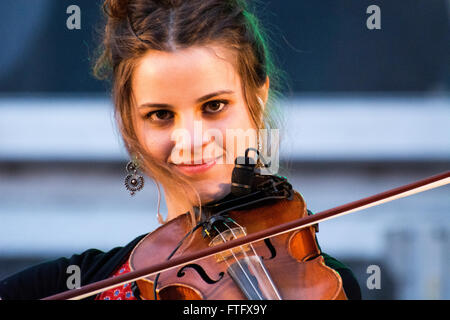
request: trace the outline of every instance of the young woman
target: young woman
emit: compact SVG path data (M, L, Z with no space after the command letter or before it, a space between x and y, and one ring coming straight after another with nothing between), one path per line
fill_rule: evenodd
M195 208L221 199L230 193L231 177L235 158L243 155L244 150L249 147L260 149L267 147L257 134L248 136L249 132L257 133L259 129L279 129L274 103L277 99L280 74L273 65L262 28L243 0L108 0L103 4L107 19L101 53L94 68L95 74L100 78L111 77L113 86L112 91L116 117L127 151L134 160L130 165L131 172L136 166L163 187L168 210L166 221L157 213L162 224L189 212L193 226L199 221ZM91 249L77 255L48 262L27 269L0 282L0 296L4 299L38 299L67 290L67 266L76 265L81 269L81 286L129 271L128 256L142 238L143 234L122 247L107 252ZM351 271L336 259L322 253L326 264L337 271L342 279L346 297L352 299L360 299L359 286ZM88 298L90 299L137 299L130 283ZM137 175L131 175L126 186L133 192L139 190L143 180ZM241 145L234 143L236 138L246 142Z

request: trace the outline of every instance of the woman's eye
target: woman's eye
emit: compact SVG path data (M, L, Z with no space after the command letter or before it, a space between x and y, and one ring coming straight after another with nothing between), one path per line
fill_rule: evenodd
M206 102L208 103L204 104L203 111L209 113L216 113L221 111L228 105L228 101L224 100L213 100L215 101Z
M145 117L153 121L165 121L169 120L173 118L173 114L171 111L165 110L158 110L150 112Z

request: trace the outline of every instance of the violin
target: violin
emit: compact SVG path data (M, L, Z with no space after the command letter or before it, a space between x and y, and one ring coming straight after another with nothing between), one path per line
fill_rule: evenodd
M132 272L48 297L43 300L64 299L81 299L123 284L136 281L142 299L186 299L190 300L207 299L217 300L234 299L347 299L338 273L325 265L315 239L315 234L319 222L445 185L450 183L450 170L443 173L312 215L308 215L303 197L287 182L286 177L245 174L245 184L234 184L234 194L221 200L202 207L202 219L194 228L190 228L188 214L179 216L145 236L133 250L129 259ZM253 167L245 161L245 165L237 168L250 171Z
M195 263L190 263L182 267L138 280L137 285L141 299L185 300L265 300L346 299L341 278L338 273L326 265L315 240L315 227L310 227L290 232L250 244L246 244L214 255ZM201 222L191 229L188 214L181 215L143 238L132 251L128 262L132 270L139 270L152 263L169 259L182 250L185 254L194 252L294 220L302 218L308 215L305 202L301 195L295 191L285 177L259 174L256 169L256 160L248 156L249 151L254 150L259 157L259 150L250 148L245 151L245 156L236 158L231 181L231 193L225 198L201 207ZM181 249L186 236L191 236L188 245ZM157 258L149 252L158 252Z
M137 283L142 299L185 300L235 300L239 299L260 300L273 300L346 299L341 279L338 273L326 265L315 240L315 228L311 226L300 230L293 231L250 244L242 245L232 249L163 273L138 280ZM198 232L194 233L190 245L185 248L184 254L191 253L278 225L307 216L306 204L299 193L293 192L291 199L277 200L250 208L229 211L226 216L216 220L210 231ZM190 232L188 215L184 214L171 221L144 237L131 253L129 260L132 269L139 270L155 262L163 262L179 244L180 238L175 235L184 235Z

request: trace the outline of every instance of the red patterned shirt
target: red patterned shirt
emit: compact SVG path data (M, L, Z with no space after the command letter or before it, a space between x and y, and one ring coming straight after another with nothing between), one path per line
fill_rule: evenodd
M131 282L126 284L122 285L105 291L96 296L95 300L137 300L132 291L131 286ZM114 272L112 276L113 277L127 273L131 271L128 260Z

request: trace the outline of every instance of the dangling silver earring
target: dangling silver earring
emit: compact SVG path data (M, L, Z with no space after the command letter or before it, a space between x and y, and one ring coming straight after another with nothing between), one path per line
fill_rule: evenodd
M139 191L143 188L144 184L144 180L142 176L138 174L137 175L137 170L139 167L139 163L136 156L134 159L128 162L126 166L126 170L128 174L125 178L124 184L125 184L126 189L130 191L130 195L132 196L134 195L136 191Z

